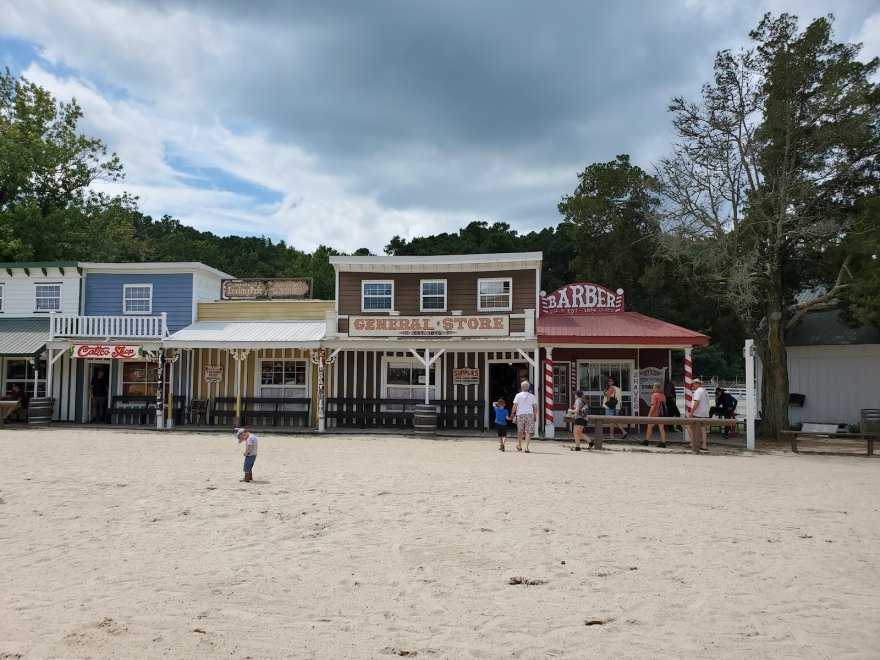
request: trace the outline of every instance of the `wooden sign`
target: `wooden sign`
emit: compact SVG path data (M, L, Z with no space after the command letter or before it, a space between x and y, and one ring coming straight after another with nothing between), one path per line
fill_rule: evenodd
M312 278L276 278L270 279L254 278L252 279L231 279L222 281L222 287L221 298L228 300L262 300L303 299L310 298L312 289Z
M138 345L116 345L94 344L73 344L69 353L71 357L82 359L135 359L141 357L141 347Z
M435 337L458 336L467 337L506 336L510 335L508 315L475 315L471 316L416 316L412 317L396 316L349 316L349 336L369 337L407 336L422 337Z
M452 377L453 385L478 385L480 378L480 370L476 368L456 368L452 370Z
M615 313L624 311L624 293L622 289L612 291L602 286L590 283L570 283L549 294L541 291L541 314L572 314Z
M223 365L205 365L204 370L204 378L207 383L217 383L222 382L223 376Z

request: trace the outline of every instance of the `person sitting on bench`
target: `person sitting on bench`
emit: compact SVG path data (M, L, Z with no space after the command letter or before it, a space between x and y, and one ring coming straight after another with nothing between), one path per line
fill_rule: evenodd
M723 419L734 419L736 415L735 411L738 403L737 399L725 391L725 389L718 387L715 391L715 406L711 407L710 412L710 417L717 417ZM729 427L724 426L723 438L729 438Z
M24 400L25 394L19 384L13 382L9 393L3 397L3 400L17 401L17 405L13 407L9 407L4 414L4 420L6 420L24 405Z

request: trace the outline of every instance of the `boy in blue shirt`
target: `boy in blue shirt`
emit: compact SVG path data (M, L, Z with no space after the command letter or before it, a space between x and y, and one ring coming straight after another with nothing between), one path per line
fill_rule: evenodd
M510 418L505 406L505 402L503 398L499 398L497 402L493 402L493 406L495 417L495 423L498 435L499 443L499 450L503 452L505 451L505 445L507 434L507 422Z

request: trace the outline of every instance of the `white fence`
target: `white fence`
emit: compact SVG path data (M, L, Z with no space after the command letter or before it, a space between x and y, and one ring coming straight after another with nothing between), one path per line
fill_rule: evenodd
M79 338L102 339L119 338L162 339L167 336L167 313L156 316L95 316L63 315L52 313L50 317L50 339L63 338Z

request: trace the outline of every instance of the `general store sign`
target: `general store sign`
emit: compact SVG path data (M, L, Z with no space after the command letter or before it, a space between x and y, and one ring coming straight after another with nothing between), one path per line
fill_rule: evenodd
M310 297L312 288L312 278L284 278L264 279L259 278L255 279L233 279L223 280L221 298L229 300L282 299L301 299Z
M141 357L141 347L138 345L116 345L94 344L73 344L70 350L71 357L85 359L134 359Z
M624 293L622 289L613 291L597 284L587 283L570 283L549 294L541 293L542 314L579 314L624 312Z
M223 376L223 365L205 365L204 370L204 380L208 383L217 383L222 382Z
M400 336L423 337L474 337L509 336L509 315L475 315L473 316L417 316L413 317L393 316L349 316L349 336L358 337L383 337Z

